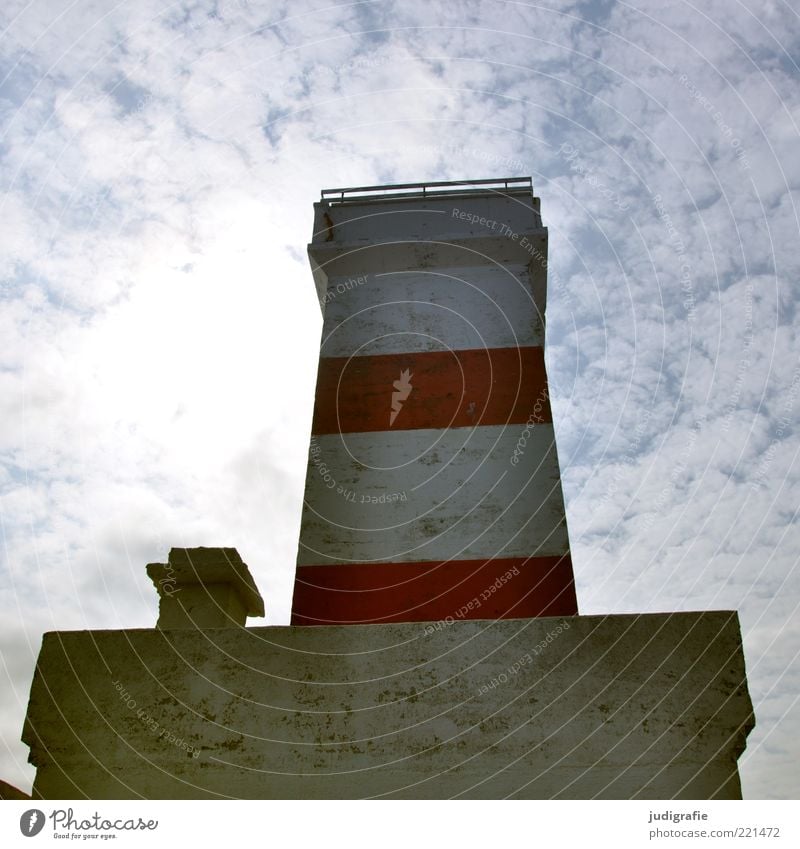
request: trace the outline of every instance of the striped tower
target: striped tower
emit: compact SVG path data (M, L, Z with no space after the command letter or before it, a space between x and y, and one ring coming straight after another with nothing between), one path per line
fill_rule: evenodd
M576 615L577 606L543 355L547 238L529 177L518 179L328 190L315 206L315 228L309 252L324 319L293 603L292 625L372 623Z

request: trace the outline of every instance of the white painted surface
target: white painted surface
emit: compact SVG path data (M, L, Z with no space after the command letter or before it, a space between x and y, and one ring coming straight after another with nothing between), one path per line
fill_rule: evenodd
M526 425L323 435L312 440L319 450L309 464L302 519L298 565L369 562L434 560L564 554L569 547L552 424ZM516 465L512 464L514 450L524 447Z
M535 302L528 273L523 265L506 267L461 268L412 271L365 275L360 278L330 277L326 301L321 355L330 357L446 350L544 345L543 321Z

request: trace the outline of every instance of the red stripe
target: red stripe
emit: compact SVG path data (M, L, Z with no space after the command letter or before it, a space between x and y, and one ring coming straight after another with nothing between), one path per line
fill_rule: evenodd
M496 619L578 615L571 559L567 554L562 556L436 562L361 564L334 566L303 566L297 568L291 625L357 624L470 619Z
M362 432L494 425L548 422L552 421L547 389L543 351L541 346L445 351L320 359L313 426L313 434ZM410 392L399 403L395 421L390 425L395 384L406 370L410 375Z

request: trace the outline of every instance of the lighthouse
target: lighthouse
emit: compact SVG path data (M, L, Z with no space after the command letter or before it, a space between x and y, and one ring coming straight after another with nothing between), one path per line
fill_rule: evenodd
M325 190L315 208L315 227L309 251L323 317L319 362L293 602L292 624L309 625L429 621L449 618L488 619L573 615L578 612L544 357L547 262L547 235L529 177L503 180Z
M256 586L258 552L244 552L253 570L234 547L175 549L145 570L160 599L155 628L44 634L22 735L37 770L34 798L339 799L383 798L672 799L740 798L738 761L754 722L736 611L579 615L545 365L547 238L530 178L327 189L316 204L309 255L323 320L297 560L278 567L295 573L291 624L254 627L247 621L273 608Z

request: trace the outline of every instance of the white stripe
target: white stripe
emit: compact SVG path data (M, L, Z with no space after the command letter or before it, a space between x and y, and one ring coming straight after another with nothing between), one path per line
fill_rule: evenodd
M327 291L321 356L330 357L458 349L544 345L543 324L535 304L528 272L522 265L508 268L477 268L439 269L435 271L394 272L353 278L331 277Z
M334 563L434 560L564 554L569 548L553 428L548 423L527 427L523 425L327 435L313 437L304 504L298 565ZM517 449L517 465L511 462Z

